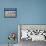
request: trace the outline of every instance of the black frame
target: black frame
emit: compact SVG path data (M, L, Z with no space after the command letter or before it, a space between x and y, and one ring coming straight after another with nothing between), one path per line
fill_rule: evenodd
M4 17L7 18L16 18L17 14L17 8L4 8ZM16 14L15 16L6 16L5 13L7 11L16 11L15 15Z

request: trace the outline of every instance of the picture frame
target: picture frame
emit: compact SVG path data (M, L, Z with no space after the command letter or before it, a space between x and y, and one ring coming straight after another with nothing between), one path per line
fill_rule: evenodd
M17 14L17 8L4 8L4 17L7 18L16 18Z

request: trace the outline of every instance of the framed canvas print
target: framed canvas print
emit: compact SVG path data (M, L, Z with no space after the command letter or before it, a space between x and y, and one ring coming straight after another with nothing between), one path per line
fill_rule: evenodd
M17 14L17 8L4 8L4 17L7 18L16 18Z

